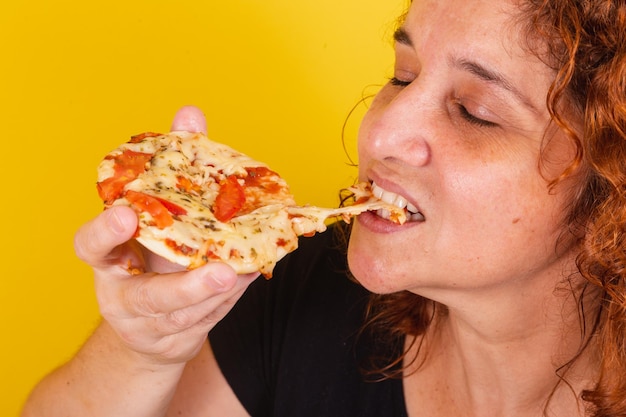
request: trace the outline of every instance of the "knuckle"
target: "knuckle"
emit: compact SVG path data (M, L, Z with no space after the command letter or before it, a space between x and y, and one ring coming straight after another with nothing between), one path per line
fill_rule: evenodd
M196 327L203 329L211 328L217 324L221 318L222 317L217 317L216 318L214 314L210 314L206 316L205 316L199 320L196 324Z
M160 304L155 297L155 292L151 290L150 286L148 283L149 278L143 280L138 280L136 285L133 286L132 289L127 296L128 302L132 309L136 311L139 315L147 317L154 317L163 314L162 307L158 304Z
M117 308L113 305L109 303L101 302L99 302L99 310L102 317L108 321L111 321L120 315Z
M96 273L95 286L95 291L99 309L101 316L109 321L110 321L123 316L121 300L117 296L117 292L107 280L100 279Z
M107 229L103 227L97 227L93 221L84 225L75 233L73 242L74 246L74 250L79 259L88 263L97 263L103 254L111 250L108 246L106 237Z
M132 329L123 327L116 329L119 338L128 346L132 347L137 346L141 344L141 335L136 331Z
M169 313L164 316L164 319L168 327L179 330L183 330L192 327L195 323L196 320L185 310L176 310L176 311Z
M85 227L81 227L75 234L73 240L74 250L78 258L83 261L87 262L89 259L89 253L91 252L88 247L90 240L85 238L84 236L86 232Z

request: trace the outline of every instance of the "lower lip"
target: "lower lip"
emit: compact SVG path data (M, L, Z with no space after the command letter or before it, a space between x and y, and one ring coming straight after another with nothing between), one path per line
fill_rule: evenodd
M364 212L357 216L356 220L360 225L369 230L376 233L394 233L415 226L421 222L407 222L402 225L400 225L384 219L372 212Z

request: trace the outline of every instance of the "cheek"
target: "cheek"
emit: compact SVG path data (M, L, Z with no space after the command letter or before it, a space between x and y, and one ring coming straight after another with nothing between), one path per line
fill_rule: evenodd
M500 176L500 180L487 184L479 182L471 183L465 181L465 193L456 195L460 197L455 207L456 213L451 213L450 218L457 219L446 228L446 235L449 239L466 240L468 248L475 245L478 253L482 252L485 256L492 258L501 255L509 258L513 252L521 255L527 252L531 253L535 250L545 251L541 248L554 247L561 227L562 209L561 197L550 194L545 183L539 179L532 179L521 177L505 178Z
M478 246L480 239L508 242L513 235L525 233L539 223L551 222L552 216L548 215L556 201L548 192L547 185L540 176L531 158L527 158L529 162L525 163L521 160L503 160L497 163L476 160L470 165L458 163L449 165L450 169L442 179L434 193L435 203L435 218L439 223L441 239L446 239L451 246L455 241L475 242Z

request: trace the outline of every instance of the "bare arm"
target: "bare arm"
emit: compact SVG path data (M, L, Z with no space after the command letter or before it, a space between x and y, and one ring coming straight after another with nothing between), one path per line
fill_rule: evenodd
M255 275L237 276L230 266L219 263L208 264L192 271L182 271L174 265L143 251L132 239L137 226L137 216L129 207L113 207L82 227L76 235L75 245L78 256L93 267L97 297L104 320L74 358L42 380L32 393L25 406L21 417L120 416L147 417L166 416L170 407L180 410L187 416L233 415L233 409L241 415L242 409L219 371L207 342L208 331L222 319L254 279ZM178 114L173 126L175 130L205 130L203 116L196 109L186 108ZM131 274L129 267L149 272L138 275ZM211 401L212 393L220 401Z
M220 370L207 340L196 357L187 364L170 407L167 417L194 416L219 416L240 417L249 416L226 381ZM219 409L218 413L210 413Z
M185 364L160 367L144 367L123 347L118 346L117 336L107 323L103 322L72 361L52 373L33 392L29 402L23 413L22 417L66 415L99 416L141 415L174 417L217 416L243 417L248 415L221 373L207 341L203 343L198 354Z
M148 416L163 416L168 407L185 364L176 364L160 366L149 364L137 357L117 340L117 336L108 323L103 322L74 358L45 378L33 391L23 411L22 417L49 416L118 416L125 415Z

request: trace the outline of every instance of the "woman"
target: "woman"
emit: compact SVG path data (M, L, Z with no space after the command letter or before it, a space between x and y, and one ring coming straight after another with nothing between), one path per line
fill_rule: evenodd
M224 264L211 264L186 273L148 254L144 261L157 273L127 277L125 259L143 256L130 240L137 224L133 211L120 207L106 211L77 232L76 252L95 269L97 293L105 320L75 357L36 387L23 415L139 416L268 415L553 416L626 416L626 367L624 344L624 176L626 172L626 5L620 1L510 1L420 0L413 2L395 35L395 75L376 97L364 119L359 138L359 177L414 212L409 223L398 227L375 213L361 214L351 230L347 261L358 285L347 279L330 233L308 240L279 266L272 281L257 280L233 308L255 276L237 276ZM174 129L205 130L204 120L196 109L185 108L175 117ZM367 289L375 294L366 305Z

